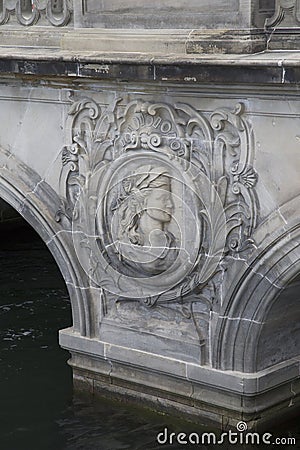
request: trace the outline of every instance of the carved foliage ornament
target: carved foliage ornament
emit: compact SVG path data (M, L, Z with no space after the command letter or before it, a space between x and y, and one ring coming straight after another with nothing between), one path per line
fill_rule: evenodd
M71 0L0 0L0 25L3 25L10 21L11 18L14 14L19 24L25 26L30 26L34 25L44 17L49 24L58 27L67 25L70 21L73 9L73 1Z
M300 21L300 0L276 0L275 7L275 13L271 18L266 20L266 28L285 27L299 27Z
M63 166L60 181L63 204L57 215L57 221L65 217L73 223L73 237L79 260L95 284L112 293L119 299L141 301L147 306L180 304L184 315L193 319L193 305L198 302L205 304L208 313L213 297L214 281L227 255L239 254L250 249L254 243L251 237L257 218L257 200L255 190L257 175L251 164L253 145L252 131L243 114L243 104L238 104L234 109L220 108L209 115L202 113L187 104L148 103L137 99L124 106L120 98L103 108L90 98L74 101L69 111L68 128L68 143L62 153Z

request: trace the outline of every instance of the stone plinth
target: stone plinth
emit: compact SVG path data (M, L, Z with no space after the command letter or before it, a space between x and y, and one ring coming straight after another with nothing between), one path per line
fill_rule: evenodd
M255 0L216 0L212 3L207 0L199 2L195 0L189 2L180 0L151 3L140 0L114 1L116 2L89 0L61 0L57 2L42 0L31 6L29 1L4 0L0 5L0 27L4 27L4 31L17 27L35 29L36 39L24 32L23 40L24 44L43 46L50 42L49 37L39 32L41 27L53 27L57 29L65 29L64 33L56 31L58 43L62 34L68 35L68 48L104 51L151 52L151 42L160 42L160 48L169 53L250 53L265 50L267 35L264 29L265 21L274 14L274 4L268 0L260 0L258 6ZM86 33L88 29L98 30L93 35ZM181 45L173 46L174 39ZM6 39L1 44L5 45ZM145 45L140 45L142 40Z
M264 31L264 25L266 18L271 17L274 12L274 5L269 1L261 1L259 7L250 0L217 0L212 3L206 0L199 2L195 0L190 2L182 1L170 1L150 3L139 0L123 2L113 2L105 1L100 3L93 0L87 0L83 2L75 1L74 8L74 15L75 27L108 30L115 30L113 40L109 32L105 39L114 51L118 45L130 52L138 50L140 40L151 39L149 43L149 51L154 36L154 41L158 40L165 43L165 50L169 49L169 53L174 53L174 46L165 30L172 30L169 35L177 36L177 41L181 41L181 45L176 48L175 52L188 53L250 53L263 50L266 45L266 35ZM93 45L102 47L101 39L97 38ZM141 30L153 30L144 36ZM131 30L132 36L128 36L128 30ZM126 34L121 30L127 30Z
M215 0L211 2L207 0L198 1L174 0L176 1L166 0L162 2L156 1L151 4L142 0L117 0L113 2L106 0L101 2L94 0L75 1L74 7L75 17L75 24L76 28L87 27L101 28L156 29L238 29L255 27L263 28L265 19L274 13L274 5L272 1L260 1L259 7L251 0Z
M66 0L41 0L32 4L31 1L3 0L0 5L1 45L10 45L19 42L23 45L42 47L62 47L69 50L106 52L184 54L230 53L234 54L259 52L269 49L297 49L299 45L299 23L300 18L299 3L295 0L276 0L275 4L270 0L216 0L212 2L205 0L200 3L195 0L191 2L180 1L151 4L141 0L123 2Z

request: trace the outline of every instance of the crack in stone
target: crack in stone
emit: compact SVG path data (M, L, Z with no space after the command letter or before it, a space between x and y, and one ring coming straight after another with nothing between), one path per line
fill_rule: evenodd
M53 241L61 234L73 234L73 231L72 230L68 230L64 229L65 230L60 230L53 235L47 242L46 240L46 244L47 246Z
M224 316L220 315L219 317L220 319L224 319L232 321L240 321L253 323L259 325L263 325L267 322L263 321L257 321L253 319L249 319L240 317L235 318L235 317Z
M101 287L91 286L85 286L87 287L81 286L75 285L75 284L69 281L65 281L66 285L70 286L75 289L78 290L84 291L93 290L97 292L101 293Z

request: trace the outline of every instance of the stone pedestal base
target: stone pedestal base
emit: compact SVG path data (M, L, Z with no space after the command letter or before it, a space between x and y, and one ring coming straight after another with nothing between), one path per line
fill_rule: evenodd
M295 380L299 366L299 361L291 360L260 372L247 374L238 372L215 370L208 367L184 361L160 356L155 354L123 347L94 339L84 338L72 332L72 328L60 331L60 345L71 352L72 357L69 362L73 369L74 384L75 390L84 391L96 396L115 396L123 400L134 401L152 409L180 415L199 423L224 429L235 428L237 423L242 420L246 422L249 429L267 429L280 419L295 415L300 408L299 394L300 390L300 380Z
M238 30L208 29L195 30L189 29L184 30L180 29L157 30L153 29L141 30L124 30L120 29L106 30L83 29L67 33L62 39L61 44L64 49L75 51L85 51L137 53L178 55L193 54L246 54L260 52L266 49L268 35L263 29L242 29Z

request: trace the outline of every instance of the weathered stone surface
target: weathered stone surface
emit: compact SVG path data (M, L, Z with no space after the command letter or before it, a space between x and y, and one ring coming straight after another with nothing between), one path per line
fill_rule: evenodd
M112 58L108 53L80 52L63 50L41 49L40 50L27 48L21 51L17 48L13 49L0 46L0 72L3 76L11 74L30 77L30 80L41 77L55 78L62 87L75 80L81 80L116 81L120 83L135 82L150 82L155 83L162 82L166 87L168 83L181 83L187 87L192 86L196 88L198 83L218 89L220 85L231 87L235 85L255 86L266 85L280 87L278 95L282 94L283 86L297 86L300 75L299 62L299 55L292 52L267 52L255 55L243 55L236 57L229 55L206 55L198 56L132 53L115 53Z
M293 377L296 381L299 371L299 362L289 366L282 364L272 369L253 374L230 373L214 371L208 367L201 367L187 363L187 373L195 373L196 377L185 379L184 375L177 372L172 374L162 369L161 363L152 354L152 360L142 359L134 351L127 349L129 356L124 358L125 353L120 347L118 353L113 352L107 360L95 355L73 353L70 363L74 371L75 383L80 383L80 390L90 390L91 395L121 395L131 401L143 402L144 406L148 406L153 409L181 414L203 424L213 424L221 428L235 427L238 420L245 420L250 428L258 428L267 430L271 420L285 410L288 417L298 404L299 381L290 382ZM68 338L63 331L61 335L61 344L69 348ZM71 347L76 348L75 341ZM140 361L139 367L135 364Z
M59 45L61 36L65 41L65 45L87 50L120 51L128 52L151 51L151 47L173 53L250 53L265 50L268 34L264 29L266 19L270 19L274 13L274 5L267 0L260 0L259 5L253 0L216 0L212 3L206 0L200 3L195 0L189 1L167 1L153 5L141 0L115 2L87 0L41 0L32 6L30 1L2 0L0 7L0 25L3 35L2 44L9 43L11 28L16 42L21 39L21 44L40 46L47 45ZM12 26L32 29L36 32L22 33L21 28L16 36ZM94 29L93 39L81 31L85 30ZM38 30L41 26L50 28L46 35ZM53 28L60 30L53 33ZM68 33L73 29L75 33ZM108 31L115 30L113 34ZM134 32L140 30L139 34Z
M2 175L13 185L20 169L9 155L13 154L26 162L66 200L63 207L53 200L62 227L48 238L40 226L36 226L59 261L58 239L63 239L65 255L75 243L76 254L72 255L72 265L80 263L81 281L74 281L74 275L65 274L71 296L80 300L74 303L73 310L76 333L70 330L61 335L61 344L77 355L72 364L88 375L88 379L113 376L124 388L128 374L126 365L131 367L130 374L140 373L140 391L143 385L171 393L173 388L181 398L190 398L187 389L194 385L209 385L228 392L215 397L208 395L204 410L210 411L214 402L214 415L222 403L228 414L235 418L236 399L231 395L254 396L258 393L295 379L300 364L296 362L297 320L291 321L289 340L285 336L285 328L277 319L285 310L280 301L286 294L277 295L298 270L297 235L293 236L289 227L297 226L298 184L294 175L288 184L279 169L285 164L285 173L293 173L298 164L297 98L290 97L289 104L283 102L276 89L258 95L253 89L246 92L227 88L221 99L219 89L189 87L188 93L179 86L142 88L138 84L128 93L119 83L99 84L83 94L74 85L70 96L70 86L49 86L47 90L15 81L11 86L9 80L2 84L0 102L9 106L1 109L4 123L8 112L14 119L11 134L6 127L1 130L1 145L11 150L2 159ZM166 232L178 239L177 224L191 233L193 248L197 250L197 231L189 217L195 206L186 168L187 141L193 144L193 158L197 153L204 168L211 144L233 145L235 156L248 161L244 175L233 179L229 170L230 154L224 153L216 166L228 179L245 186L244 197L234 189L226 201L238 194L245 208L251 205L253 229L249 249L238 250L242 243L230 244L230 255L221 255L221 273L215 277L215 290L199 288L199 298L181 288L170 304L147 298L146 292L154 287L144 282L141 294L131 296L133 301L116 300L121 292L103 292L100 279L95 278L93 288L83 272L91 273L86 264L90 259L73 235L72 244L66 244L72 236L68 230L72 209L76 185L76 164L71 172L65 170L79 160L75 153L85 145L91 157L96 150L102 165L108 157L106 172L96 171L91 185L100 201L102 193L109 192L104 181L111 179L121 188L120 182L150 191L156 188L150 183L159 182L158 193L165 194L168 205L153 203L154 210L167 209L167 216L161 215L159 220ZM52 196L50 186L44 194L37 174L28 187L19 180L17 184L27 198L19 209L31 223L35 223L31 201L37 202L47 221L54 221L56 213L45 210L45 196ZM133 263L125 264L125 272L136 274L134 289L138 289L140 265L144 265L143 277L160 277L172 262L167 251L164 264L160 266L144 259L148 254L137 255ZM97 207L99 224L122 198L114 195L107 198L108 209L101 213L102 203ZM203 178L199 187L193 189L202 195L200 200L209 213L213 214ZM163 384L160 378L164 372L185 381L186 388L181 391L170 379ZM293 136L281 160L283 128ZM59 130L52 141L43 139L49 128ZM120 271L120 260L108 255L111 266ZM112 150L122 165L107 169L112 162ZM32 133L32 122L38 117L40 126L36 133ZM66 167L60 179L62 147ZM297 308L296 297L290 296L290 310ZM211 241L202 228L202 246ZM149 222L143 230L149 238L152 229ZM143 187L143 176L154 179ZM84 123L89 124L81 140L80 135ZM271 172L268 163L269 159L277 162ZM250 419L253 405L250 401L247 411ZM189 234L182 243L189 249ZM100 265L93 273L105 274ZM281 337L279 346L274 338L278 332ZM39 144L43 146L45 157L41 158ZM93 236L95 231L84 228L88 235ZM91 215L94 208L85 201ZM192 300L194 319L190 319ZM244 104L235 110L238 100ZM185 276L179 265L179 276ZM83 340L85 334L94 338ZM127 210L118 209L120 216ZM294 271L288 276L287 267ZM264 400L259 407L264 411ZM11 202L11 196L2 196ZM269 309L276 297L277 303ZM273 131L265 134L264 129Z
M166 0L165 2L157 4L150 4L140 0L130 1L116 1L112 4L106 0L100 3L96 0L86 0L83 2L75 1L75 26L79 27L118 28L157 28L178 29L187 28L191 29L200 28L249 28L254 24L259 27L263 27L263 22L266 16L271 16L274 11L274 5L268 1L260 2L259 8L255 7L253 1L227 0L216 0L212 3L207 0L203 0L200 4L197 0L185 1L174 1Z
M216 0L212 3L207 0L200 3L195 0L187 2L169 0L154 6L142 0L115 2L88 0L41 0L32 6L31 1L3 0L0 6L1 45L17 44L40 47L46 46L59 47L62 39L64 46L90 51L96 50L112 52L116 51L131 52L143 51L147 52L164 50L169 53L193 54L206 53L234 53L234 54L259 52L268 49L297 49L299 42L299 3L295 0L276 0L275 6L271 0ZM47 32L42 31L47 27Z
M181 14L182 3L166 3L154 18L150 7L135 1L134 14L129 3L101 4L107 14L100 15L99 2L87 2L82 16L82 2L76 2L67 27L55 32L40 27L47 18L41 4L37 24L22 25L22 32L12 24L19 17L11 14L1 29L0 64L0 195L28 220L47 244L63 273L72 301L73 327L60 333L60 343L72 353L71 363L77 385L95 394L103 389L154 403L165 410L176 408L186 414L203 417L222 427L234 426L238 420L245 419L253 426L276 415L285 414L298 407L299 373L298 281L300 269L299 186L299 52L264 52L253 55L227 55L222 52L249 51L266 48L271 24L263 31L263 19L273 15L271 2L260 1L258 8L250 2L217 2L211 31L204 30L203 24L212 14L207 2L191 2L190 9L197 24L193 32L185 27L190 16ZM161 28L174 19L181 32ZM117 19L121 7L126 8L122 30ZM133 19L136 25L132 31L125 28ZM25 49L17 48L24 36ZM97 26L111 26L109 31Z

